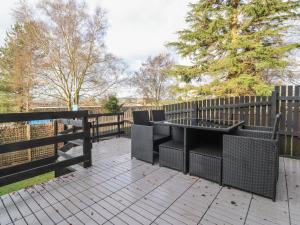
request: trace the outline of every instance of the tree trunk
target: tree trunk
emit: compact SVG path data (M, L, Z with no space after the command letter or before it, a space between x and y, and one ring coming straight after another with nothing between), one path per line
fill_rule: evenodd
M237 54L237 48L238 30L238 6L240 2L240 0L232 0L231 6L232 8L231 16L230 21L231 39L231 48L230 55L232 59L236 58ZM233 70L229 71L228 79L234 78L238 75L236 70Z
M74 95L73 104L79 106L79 93L75 93Z
M67 105L68 111L72 111L72 104L71 97L68 97L67 100Z

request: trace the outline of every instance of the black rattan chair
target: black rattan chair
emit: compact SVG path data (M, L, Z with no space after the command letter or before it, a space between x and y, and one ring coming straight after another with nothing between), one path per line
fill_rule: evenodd
M165 111L163 110L152 110L150 111L151 115L151 120L154 121L164 121L165 119Z
M279 168L278 132L280 120L280 114L278 114L273 127L272 132L260 129L239 129L236 135L223 135L223 184L244 190L273 199L274 202L276 198L276 186L278 178Z
M131 157L134 157L140 160L148 162L153 164L154 162L155 155L158 155L158 148L159 144L169 140L170 136L170 131L169 127L162 126L152 125L149 119L149 115L148 111L133 111L133 120L134 124L132 125L131 132Z

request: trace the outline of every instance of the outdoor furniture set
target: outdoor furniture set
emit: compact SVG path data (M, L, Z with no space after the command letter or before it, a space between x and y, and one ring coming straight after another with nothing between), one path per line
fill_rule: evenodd
M154 164L155 160L158 159L159 165L187 173L210 180L219 184L234 187L276 200L276 186L278 178L279 163L278 140L278 132L280 119L280 115L276 116L273 127L264 127L246 126L243 121L231 120L207 120L196 118L186 118L166 120L164 110L152 110L149 115L148 111L133 111L132 140L132 157Z

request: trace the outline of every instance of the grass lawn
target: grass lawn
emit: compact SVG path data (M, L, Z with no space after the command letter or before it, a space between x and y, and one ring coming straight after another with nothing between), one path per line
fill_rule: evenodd
M51 172L38 176L25 180L21 181L15 183L0 187L0 196L9 193L19 190L32 185L41 183L49 180L53 178L54 178L54 172Z

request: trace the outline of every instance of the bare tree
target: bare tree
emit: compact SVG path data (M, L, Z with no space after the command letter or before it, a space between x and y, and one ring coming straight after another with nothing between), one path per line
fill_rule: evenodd
M138 93L142 95L148 102L151 102L158 106L162 99L166 98L168 94L169 78L165 71L169 70L174 64L174 62L171 58L169 54L160 54L154 57L150 57L143 63L139 70L140 71L135 72L133 77L131 81L132 85L136 87L138 91Z
M107 24L104 11L100 8L96 8L92 16L88 11L87 5L85 1L73 0L42 0L37 6L35 13L32 17L39 25L44 35L39 39L45 56L38 72L38 76L39 86L36 90L36 94L41 94L65 101L70 110L73 104L78 105L81 96L100 96L120 81L120 77L125 67L123 62L112 55L107 53L105 47L104 40ZM22 12L28 13L29 10L23 10L18 13L18 17L22 18Z

